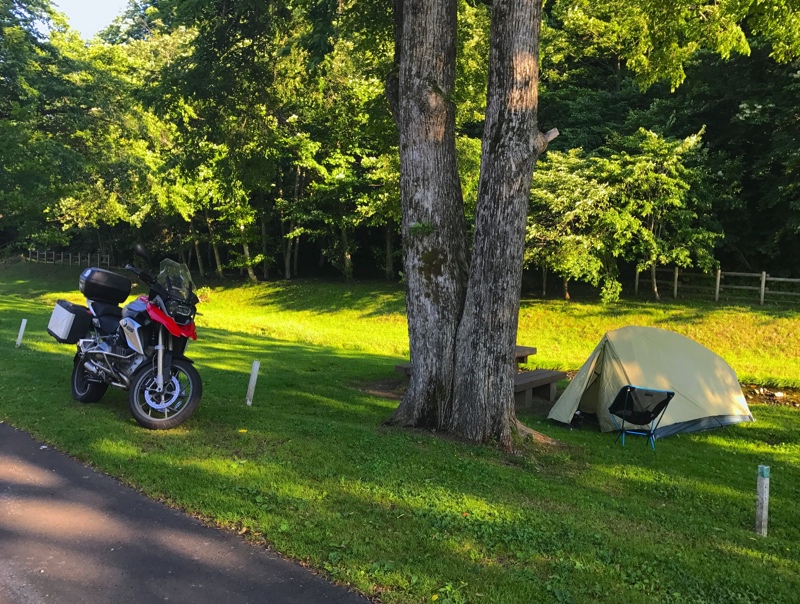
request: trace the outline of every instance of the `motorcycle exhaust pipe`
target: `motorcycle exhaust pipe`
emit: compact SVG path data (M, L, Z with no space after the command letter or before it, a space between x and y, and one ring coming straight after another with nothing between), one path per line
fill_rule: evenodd
M121 388L127 390L130 385L130 381L127 376L115 371L112 368L112 377L119 381L110 382L113 387ZM86 370L106 380L107 369L99 366L91 360L87 360L84 364Z
M93 362L87 359L84 364L85 369L93 374L103 376L105 373L105 371Z

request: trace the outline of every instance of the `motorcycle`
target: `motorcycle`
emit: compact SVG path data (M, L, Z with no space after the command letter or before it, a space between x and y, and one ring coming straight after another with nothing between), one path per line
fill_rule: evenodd
M77 344L77 351L72 364L71 390L73 398L86 404L100 400L110 386L128 391L130 412L137 422L145 428L157 430L174 428L188 419L198 407L202 396L202 382L199 374L186 355L188 340L196 340L195 319L197 299L188 266L166 259L161 262L159 274L155 277L129 264L125 268L150 288L149 294L120 307L130 294L132 283L127 277L99 268L87 268L80 274L79 289L86 298L87 307L58 300L48 325L48 333L61 343ZM142 246L137 244L135 253L149 260L149 256Z

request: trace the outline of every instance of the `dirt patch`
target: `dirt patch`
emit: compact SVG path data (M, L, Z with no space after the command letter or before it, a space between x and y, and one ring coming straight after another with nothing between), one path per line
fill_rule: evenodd
M408 384L408 380L402 377L390 378L367 383L357 384L355 387L360 391L371 395L393 400L401 401L405 393ZM547 415L552 407L554 403L545 399L533 397L532 406L525 408L523 412L535 415Z
M405 393L407 386L407 380L401 376L397 378L390 378L364 384L357 385L357 389L362 392L375 396L392 400L401 401Z
M800 389L764 387L755 385L741 385L748 404L758 404L787 406L796 408L800 408Z

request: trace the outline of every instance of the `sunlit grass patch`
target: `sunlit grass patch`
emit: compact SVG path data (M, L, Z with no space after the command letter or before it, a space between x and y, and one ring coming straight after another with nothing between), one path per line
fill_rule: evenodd
M0 417L158 498L301 560L331 578L391 602L577 602L752 603L794 602L800 587L800 410L781 406L753 405L756 422L715 431L659 439L654 453L643 439L629 439L624 447L599 430L568 430L530 414L520 414L526 423L566 444L522 458L451 441L425 431L394 430L381 426L397 402L365 394L354 385L394 376L393 367L407 349L402 292L388 285L295 283L214 288L201 310L199 340L188 348L204 380L204 399L195 417L174 431L152 432L139 428L128 414L126 393L111 390L98 405L81 405L68 396L73 347L55 345L44 330L54 301L77 286L77 277L30 269L26 279L0 279ZM520 341L540 348L532 363L576 369L606 330L630 323L669 326L708 344L734 364L757 367L765 379L791 381L798 372L792 315L746 308L633 303L611 306L531 300L523 304ZM758 539L753 532L756 470L759 463L772 466L770 537ZM253 359L262 361L253 407L243 403ZM13 348L21 318L30 320L22 348ZM769 331L748 345L747 328Z

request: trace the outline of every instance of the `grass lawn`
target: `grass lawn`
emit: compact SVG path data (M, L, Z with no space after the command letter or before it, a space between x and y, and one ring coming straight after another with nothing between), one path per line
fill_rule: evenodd
M0 267L0 418L162 500L264 543L384 602L515 603L549 602L796 603L800 585L800 408L754 405L757 423L659 440L655 454L633 437L624 449L611 436L589 429L569 431L530 414L521 419L568 446L516 457L443 439L429 433L382 428L397 402L363 393L361 385L394 376L393 365L408 353L402 295L396 287L374 284L297 283L214 288L199 320L199 341L189 346L204 381L204 401L189 423L167 433L141 430L128 414L126 393L111 390L99 404L83 405L69 398L69 376L73 347L57 345L44 331L54 300L61 297L82 301L76 289L78 270L20 264ZM680 331L721 353L747 381L798 386L800 317L795 311L695 304L622 303L610 306L530 300L523 302L519 343L538 346L535 365L576 370L606 330L628 324L656 325ZM757 465L771 465L770 536L758 539L753 532ZM261 372L253 407L244 406L250 363L260 358ZM22 317L29 319L23 347L13 348Z

